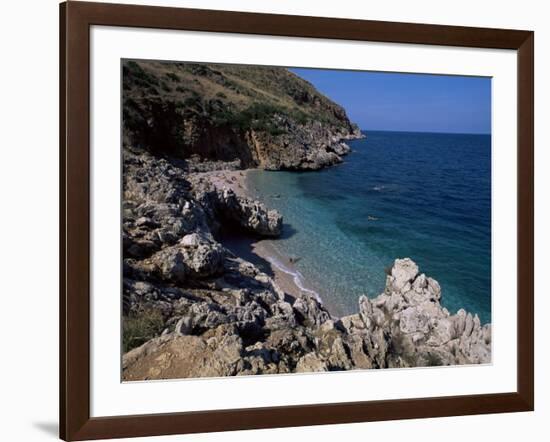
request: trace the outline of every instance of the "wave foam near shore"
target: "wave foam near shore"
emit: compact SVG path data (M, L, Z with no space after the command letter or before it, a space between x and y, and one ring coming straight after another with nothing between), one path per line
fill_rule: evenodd
M318 292L314 290L307 288L304 284L304 279L302 274L298 270L294 270L290 269L274 257L269 255L264 258L268 261L279 270L287 274L292 277L295 285L302 291L310 294L314 296L317 301L321 303L323 302Z

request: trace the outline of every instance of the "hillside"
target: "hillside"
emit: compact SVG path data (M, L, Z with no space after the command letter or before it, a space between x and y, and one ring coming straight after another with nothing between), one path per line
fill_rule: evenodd
M208 160L232 161L239 160L242 168L257 167L274 170L285 169L317 169L340 162L349 149L343 140L361 137L358 127L350 122L343 108L318 92L311 84L284 68L231 65L223 65L144 61L123 61L123 124L125 145L145 149L154 154L162 153L186 159L196 155Z

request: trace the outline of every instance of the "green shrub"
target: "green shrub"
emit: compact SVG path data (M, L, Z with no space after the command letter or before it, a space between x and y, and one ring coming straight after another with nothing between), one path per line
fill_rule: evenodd
M123 81L133 81L137 86L142 87L146 87L150 85L158 85L159 83L158 79L153 75L148 73L137 63L133 61L127 61L123 66Z
M180 77L176 74L171 72L167 73L166 72L166 77L171 80L175 82L179 82L180 81Z
M281 106L277 106L270 104L255 102L245 109L241 111L236 111L228 107L223 108L221 103L217 106L213 106L213 102L207 110L212 117L212 120L216 126L228 126L236 129L262 131L270 134L276 136L286 133L286 131L274 122L274 116L288 114L288 110ZM290 116L300 122L308 118L302 112L294 112Z
M149 308L137 313L133 313L123 318L122 329L123 327L123 352L125 353L130 350L139 346L153 338L160 335L164 327L164 321L162 315L158 310Z

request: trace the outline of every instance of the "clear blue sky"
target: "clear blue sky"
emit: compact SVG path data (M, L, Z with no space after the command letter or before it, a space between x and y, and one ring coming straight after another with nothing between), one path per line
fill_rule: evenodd
M373 130L463 133L491 133L491 78L435 75L368 72L294 68L290 70L312 83L319 91L344 107L351 120L359 125L360 129Z

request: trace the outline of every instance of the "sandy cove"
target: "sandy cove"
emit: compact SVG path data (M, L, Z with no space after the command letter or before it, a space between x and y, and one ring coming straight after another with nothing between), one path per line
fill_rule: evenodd
M273 246L270 239L259 239L243 235L235 235L222 240L223 244L236 255L244 258L257 266L273 278L276 284L285 292L293 298L299 297L301 293L317 294L306 287L301 288L295 280L296 269L289 257L281 255ZM218 189L228 188L232 190L239 196L251 199L258 199L250 189L247 177L249 170L221 170L197 173L198 177L206 178ZM331 305L326 305L329 310L334 311Z

